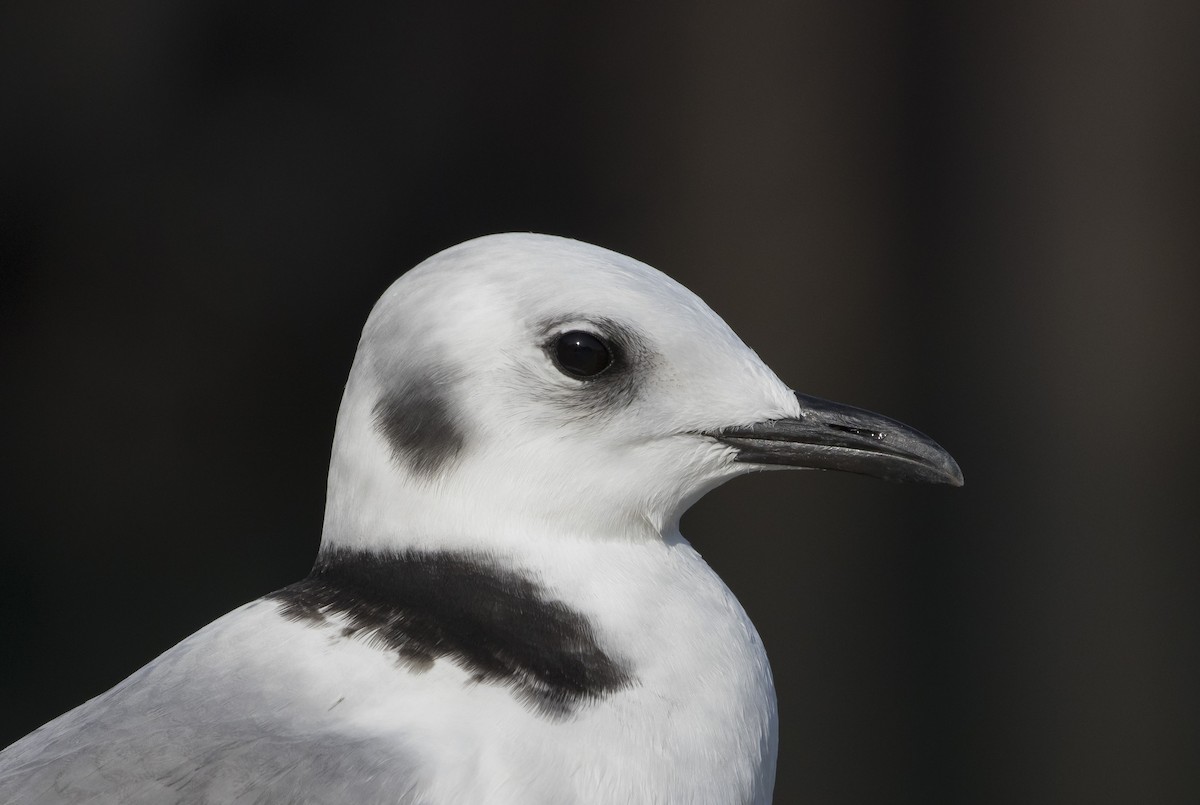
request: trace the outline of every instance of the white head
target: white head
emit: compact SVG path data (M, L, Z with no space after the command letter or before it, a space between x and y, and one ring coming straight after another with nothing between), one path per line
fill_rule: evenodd
M329 481L322 548L484 548L536 539L649 540L673 537L681 513L702 494L732 476L770 464L798 465L800 461L746 460L747 444L784 443L752 428L808 420L804 404L700 298L654 268L608 250L564 238L530 234L502 234L472 240L436 254L397 280L378 302L366 323L338 416ZM740 440L718 438L733 425Z

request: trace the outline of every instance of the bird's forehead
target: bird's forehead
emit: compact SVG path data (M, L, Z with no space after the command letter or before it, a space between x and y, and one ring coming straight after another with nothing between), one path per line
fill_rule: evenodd
M464 334L463 327L487 328L493 338L517 335L551 324L605 320L621 322L648 334L659 332L665 337L685 331L726 340L732 336L724 322L691 292L661 272L624 255L568 239L524 234L507 234L477 239L439 253L402 276L383 296L373 312L365 333L368 341L444 342Z

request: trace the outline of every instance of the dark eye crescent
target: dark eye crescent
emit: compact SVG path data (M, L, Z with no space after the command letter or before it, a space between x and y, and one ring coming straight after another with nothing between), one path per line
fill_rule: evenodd
M554 354L558 367L569 376L584 378L597 376L612 364L612 352L604 341L593 334L583 331L570 331L559 336L554 346Z

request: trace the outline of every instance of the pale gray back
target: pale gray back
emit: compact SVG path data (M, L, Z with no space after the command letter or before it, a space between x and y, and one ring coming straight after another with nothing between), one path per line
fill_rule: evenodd
M194 658L206 650L205 641L194 638L180 644L114 688L58 718L0 752L0 803L161 805L165 803L363 803L400 803L407 805L422 803L410 762L369 739L340 733L327 721L288 707L286 691L256 686L230 668L222 672Z

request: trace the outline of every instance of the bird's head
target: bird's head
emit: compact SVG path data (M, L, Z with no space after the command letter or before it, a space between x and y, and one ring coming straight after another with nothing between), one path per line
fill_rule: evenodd
M795 394L693 293L660 272L625 256L577 241L533 234L503 234L471 240L435 255L397 280L377 303L364 329L338 417L329 481L324 540L325 548L478 548L537 539L635 540L673 538L681 513L705 492L733 476L757 469L803 467L844 470L892 479L961 484L961 476L951 457L927 437L882 416Z

